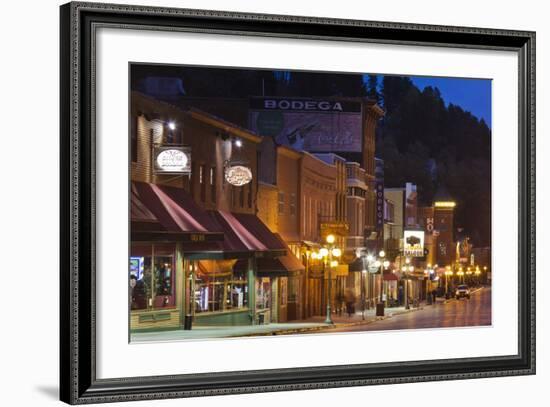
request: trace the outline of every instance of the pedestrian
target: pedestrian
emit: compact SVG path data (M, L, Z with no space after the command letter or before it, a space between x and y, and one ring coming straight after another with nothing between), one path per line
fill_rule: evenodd
M437 292L436 289L433 289L431 293L432 295L433 304L437 303L436 302L436 296Z
M355 296L354 292L352 290L348 289L345 293L344 297L345 297L346 308L348 315L350 318L353 311L353 307L356 299Z

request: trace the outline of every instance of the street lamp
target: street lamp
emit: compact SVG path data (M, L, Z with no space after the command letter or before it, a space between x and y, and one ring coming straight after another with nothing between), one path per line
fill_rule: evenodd
M365 313L365 286L364 288L365 275L367 271L366 269L362 269L361 274L361 297L362 311L361 309L362 320L366 319L365 318L364 311Z
M328 272L327 302L326 311L327 315L326 318L325 323L329 324L333 324L331 313L331 301L332 297L331 288L331 279L332 269L338 265L338 261L332 258L338 258L342 255L341 249L334 246L335 240L335 235L329 234L326 238L327 246L321 248L316 256L319 259L323 259L323 271L325 274L327 263L329 267Z
M476 266L476 269L474 273L476 277L476 285L479 285L479 281L481 273L481 269L480 271L479 266Z
M401 268L404 278L404 288L403 292L404 296L404 304L406 309L410 309L410 307L408 297L409 297L408 292L408 275L409 271L410 273L414 272L415 267L411 264L411 260L408 256L405 259L405 264Z
M453 275L453 271L452 271L450 266L448 266L446 267L445 276L445 295L447 299L449 295L448 282L449 277Z
M457 274L461 279L462 284L464 284L464 272L462 267L460 267L458 272L457 273Z

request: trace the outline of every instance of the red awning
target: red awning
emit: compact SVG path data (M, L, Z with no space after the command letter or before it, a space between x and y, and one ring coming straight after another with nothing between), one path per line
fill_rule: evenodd
M224 234L223 249L227 251L235 251L240 252L244 251L255 252L286 251L286 245L269 230L269 229L257 216L249 214L237 214L225 211L208 211L210 216L220 227Z
M196 241L209 240L221 240L223 236L220 226L209 217L206 212L197 205L184 189L139 182L131 182L131 200L130 209L133 239L141 240L150 238L168 240L178 240L183 236L207 236L207 238L197 238ZM153 238L151 234L156 234Z
M137 191L137 188L133 182L131 186L130 215L131 221L140 222L145 222L158 223L158 219L156 217L147 207L141 200Z
M285 242L277 234L273 234L274 237L282 247L284 247L286 254L280 256L268 258L256 258L257 272L257 276L287 276L289 272L295 272L304 270L305 268L301 261L291 253ZM237 262L234 270L242 272L246 271L248 262L245 258Z

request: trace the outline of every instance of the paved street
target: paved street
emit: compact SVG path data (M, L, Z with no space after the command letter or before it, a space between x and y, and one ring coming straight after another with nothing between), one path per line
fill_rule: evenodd
M416 311L399 315L365 325L360 325L344 327L338 327L330 330L330 332L349 332L387 330L410 329L474 326L491 325L491 288L484 288L473 293L470 300L465 299L457 300L453 299L445 303L439 302L434 306L426 306L421 310Z
M252 326L196 327L191 331L177 330L164 332L134 333L131 338L131 342L194 340L229 337L275 335L340 332L350 332L413 329L491 325L491 288L484 288L472 293L470 300L465 299L457 300L453 299L445 302L439 299L436 305L424 305L419 309L412 309L408 312L402 308L386 309L386 316L383 320L376 317L373 310L367 311L365 321L361 320L361 314L354 315L350 318L346 316L334 316L335 326L327 326L324 322L324 317L313 318L305 321Z

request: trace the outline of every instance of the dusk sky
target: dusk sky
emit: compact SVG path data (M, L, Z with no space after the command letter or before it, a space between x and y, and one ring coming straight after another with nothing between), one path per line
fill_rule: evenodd
M470 112L477 117L484 120L491 129L491 80L487 79L470 79L456 78L434 77L410 77L414 84L421 90L428 86L437 87L441 94L447 105L450 103L461 106L465 110Z

